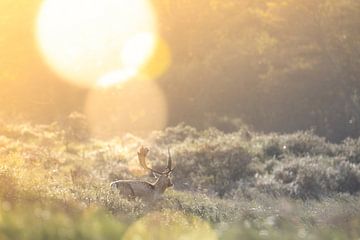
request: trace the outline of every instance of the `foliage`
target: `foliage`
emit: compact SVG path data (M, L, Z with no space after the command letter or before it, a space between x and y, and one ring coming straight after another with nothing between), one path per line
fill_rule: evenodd
M240 118L257 129L268 131L290 132L313 128L316 133L338 142L348 136L353 137L359 136L359 73L360 6L358 0L325 0L313 1L281 0L263 1L243 0L211 1L201 0L194 2L183 0L175 2L166 0L155 0L155 5L159 15L159 21L163 24L164 34L170 45L175 63L166 75L161 78L160 82L166 93L169 100L173 124L182 121L202 127L217 116L228 116Z
M121 223L114 218L95 208L89 208L82 210L59 204L52 206L45 207L38 204L19 205L12 205L7 202L2 202L0 210L0 238L3 239L75 239L119 239L124 233L126 225Z
M360 46L360 4L358 0L318 0L314 1L282 0L199 0L195 1L183 0L172 1L166 0L152 0L158 21L159 31L170 51L172 64L165 74L155 79L165 96L170 126L183 122L205 129L210 125L233 131L239 124L224 119L239 118L259 130L289 132L313 128L316 133L333 141L340 141L345 138L359 136L360 108L359 92L360 62L359 52ZM17 2L7 0L1 8L0 29L3 33L0 39L0 48L3 53L0 57L0 81L2 85L0 92L1 115L11 120L20 115L37 122L49 122L63 118L73 111L83 111L87 96L87 90L71 86L61 81L40 61L35 44L22 36L25 32L30 36L33 32L32 19L36 13L38 4L25 1ZM104 129L106 135L114 135L114 131L110 128ZM128 106L126 101L120 106Z
M64 135L64 140L67 146L71 141L85 141L89 139L90 135L90 130L87 121L86 117L82 114L77 112L73 112L68 116L66 120L64 130L65 128Z
M130 135L103 142L92 138L85 142L74 142L72 146L75 151L67 151L61 134L64 130L57 124L39 126L27 124L16 125L3 123L0 141L0 237L6 239L131 239L137 236L143 236L144 232L156 218L161 224L148 233L159 239L165 239L173 232L173 238L184 236L192 239L203 231L210 234L207 239L215 237L222 239L277 239L281 236L290 239L304 238L319 239L354 239L360 236L358 231L359 217L360 166L352 157L357 149L356 141L348 140L341 144L332 144L308 131L285 135L275 134L266 135L254 132L247 132L251 137L245 136L243 131L225 133L213 128L201 131L185 125L180 125L161 132L155 132L144 140ZM131 179L142 178L152 181L138 165L136 159L136 152L141 142L148 144L151 150L149 157L154 166L161 168L165 163L167 148L171 149L176 168L173 178L176 187L167 191L163 198L153 204L139 200L129 201L108 187L111 181L120 178Z

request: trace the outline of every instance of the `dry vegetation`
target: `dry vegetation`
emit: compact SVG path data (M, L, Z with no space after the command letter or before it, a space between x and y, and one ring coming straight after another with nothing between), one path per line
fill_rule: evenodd
M79 87L61 79L68 74L56 74L39 51L35 27L42 0L0 0L0 239L78 239L225 239L360 239L360 0L152 0L159 36L153 56L139 70L139 76L146 76L146 81L131 80L107 90ZM161 200L152 204L140 200L128 201L110 188L110 182L120 179L139 179L153 181L152 177L138 165L136 152L141 145L149 147L151 167L162 170L170 148L176 167L173 176L174 188L167 190ZM85 76L93 76L87 70L111 66L118 68L120 54L114 57L100 51L108 44L90 45L97 39L108 39L115 52L126 52L114 44L129 42L103 33L102 29L93 29L102 36L83 34L86 38L64 52L66 61L78 53L85 53ZM144 138L122 133L135 132L141 133L146 129L162 129L163 125L175 127L152 133ZM99 6L100 15L85 21L84 29L101 26L95 22L105 14ZM82 61L73 62L71 72L80 72ZM95 136L94 132L103 136L119 136L104 140ZM120 20L107 25L117 30ZM92 124L91 132L84 113ZM77 38L66 31L65 37ZM59 24L65 20L60 12ZM53 37L58 41L66 43L65 39ZM155 125L149 124L149 119L154 119ZM115 62L110 65L105 58ZM161 110L160 115L151 110Z
M137 236L142 236L146 239L166 239L171 233L174 239L184 236L188 239L203 239L215 238L226 239L301 239L355 239L360 237L360 203L358 195L360 188L360 144L358 140L347 140L340 144L331 144L310 132L300 132L287 135L255 133L244 127L235 132L226 134L216 129L202 131L183 125L150 134L148 138L142 139L130 135L105 141L90 138L85 121L80 115L72 114L66 124L39 125L2 123L0 127L0 239L117 239L121 236L125 239L133 239ZM131 202L124 199L110 189L109 184L112 180L119 179L151 178L136 163L136 150L142 144L151 146L150 158L155 168L160 167L166 157L166 148L170 148L176 164L174 175L175 188L167 191L162 200L154 205L139 200ZM155 220L161 223L146 235L143 228Z

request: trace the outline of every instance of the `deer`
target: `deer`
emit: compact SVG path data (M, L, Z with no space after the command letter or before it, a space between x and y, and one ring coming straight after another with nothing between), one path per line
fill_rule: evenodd
M153 183L147 181L137 180L118 180L111 183L110 186L112 189L119 190L121 195L125 196L129 199L133 199L138 198L145 200L155 200L160 198L167 188L174 186L171 179L171 174L175 168L172 168L172 160L169 148L168 153L167 167L162 171L158 171L154 169L149 167L146 163L146 157L149 151L149 149L142 146L138 152L138 159L140 164L144 169L149 171L153 174L156 179Z

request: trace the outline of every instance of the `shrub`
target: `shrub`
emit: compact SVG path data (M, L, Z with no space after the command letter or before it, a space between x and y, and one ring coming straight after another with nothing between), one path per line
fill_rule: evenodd
M278 166L274 172L274 178L280 186L281 189L286 193L293 197L300 198L317 198L334 194L338 192L355 193L360 191L360 171L359 167L344 160L344 158L316 157L317 158L295 158Z
M340 164L337 165L335 169L335 173L336 173L332 180L336 182L336 189L334 189L338 192L342 192L355 193L360 191L360 168L359 166L345 161L341 161Z
M282 159L286 155L305 156L309 155L312 156L321 155L334 156L337 151L336 145L326 142L326 140L313 134L310 130L306 132L298 132L291 134L284 134L282 135L273 133L266 135L259 135L252 140L252 144L256 146L260 147L261 151L259 156L264 159L273 158Z
M297 156L303 156L312 155L310 156L321 155L334 156L334 148L333 144L327 143L325 139L321 137L317 136L311 131L307 131L303 132L299 132L292 134L280 136L282 140L282 144L286 151Z
M186 139L190 139L194 140L200 137L200 133L194 128L189 126L182 123L174 127L171 127L167 128L163 131L157 131L153 133L149 136L149 142L152 142L156 144L156 145L163 146L176 144L184 142Z
M278 138L274 138L270 137L268 140L263 143L263 153L265 158L275 158L279 159L283 153L284 152L284 148L281 144Z
M182 148L176 155L176 163L177 167L175 173L174 172L175 181L186 182L193 188L199 187L205 189L215 192L221 196L230 191L236 186L236 182L240 179L249 177L249 175L254 174L248 171L248 166L251 161L251 158L249 154L244 148L231 146L224 146L220 144L203 143L198 145L195 149L187 148Z
M15 200L17 196L17 187L18 189L17 183L11 172L6 169L1 169L0 167L0 199L4 199L7 201L15 201Z
M66 143L67 144L74 141L77 142L81 142L86 141L89 139L90 135L90 131L86 117L82 114L77 112L72 112L67 118L65 122L65 127L64 125L65 132L64 139Z
M360 164L360 138L356 139L349 139L349 138L344 140L342 145L340 145L340 149L338 154L344 155L349 162L357 164Z

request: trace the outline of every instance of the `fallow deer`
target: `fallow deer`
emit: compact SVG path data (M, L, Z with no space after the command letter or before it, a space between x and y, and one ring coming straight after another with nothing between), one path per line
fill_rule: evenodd
M154 200L160 197L164 193L166 189L173 186L171 179L171 174L174 169L172 166L172 161L170 152L168 149L168 157L167 166L164 171L158 171L148 167L145 160L149 150L148 148L141 147L138 153L138 159L140 164L143 168L152 172L156 179L154 183L138 180L118 180L111 183L111 188L119 190L121 195L125 196L132 199L138 197L142 199L150 200Z

